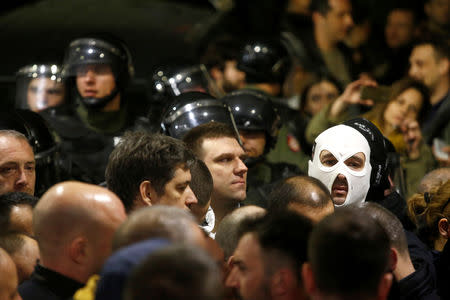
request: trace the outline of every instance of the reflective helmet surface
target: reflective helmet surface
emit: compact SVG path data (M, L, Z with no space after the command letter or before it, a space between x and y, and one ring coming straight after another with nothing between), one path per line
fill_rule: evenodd
M249 90L239 90L231 93L220 99L229 105L233 115L236 126L239 130L262 131L266 133L268 149L272 148L276 143L279 130L281 126L280 118L269 97L257 91Z
M252 41L245 44L242 49L237 64L238 69L246 73L246 83L263 83L267 82L272 83L282 83L290 70L292 63L287 51L279 41L275 40L262 40L258 41Z
M166 84L166 88L169 94L173 96L178 96L184 93L191 92L198 92L207 93L215 95L219 95L218 88L215 83L210 76L206 68L203 64L198 65L190 66L183 67L173 68L169 70L164 74L163 72L159 73L161 81Z
M164 132L172 137L180 139L191 129L197 126L210 122L219 122L228 124L234 128L232 117L228 105L208 94L197 92L188 92L176 97L172 103L167 108L162 121L161 126Z
M33 111L38 112L51 107L59 106L65 103L66 99L66 88L61 76L61 69L58 65L52 64L34 64L22 67L16 74L16 92L15 107L21 109L29 109Z
M131 55L128 49L123 43L118 41L112 42L97 38L80 38L71 42L66 52L63 65L62 74L63 78L76 78L78 68L82 66L91 65L109 65L114 75L116 87L110 94L102 98L81 98L82 103L88 108L98 109L103 107L117 95L121 91L126 87L129 81L134 75L134 70Z
M35 195L40 196L49 188L56 183L62 181L62 163L59 156L58 147L47 123L39 114L29 110L18 109L18 110L7 112L1 112L0 121L0 129L4 129L15 130L25 135L33 149L36 163L36 174Z

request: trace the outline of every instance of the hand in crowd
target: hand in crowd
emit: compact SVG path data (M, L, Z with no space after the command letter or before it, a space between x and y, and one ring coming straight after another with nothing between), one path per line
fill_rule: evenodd
M436 149L434 145L432 148L432 149L435 159L436 159L441 167L450 167L450 146L446 146L441 148L440 150L443 152L447 153L448 155L447 159L444 159L436 153Z
M420 152L420 147L422 140L422 135L419 124L418 124L417 120L408 119L402 124L401 129L406 146L406 151L409 159L415 159L419 158Z
M331 106L330 115L331 118L336 118L343 113L346 108L350 105L355 104L359 104L368 106L372 106L374 103L373 99L361 99L361 91L362 87L366 86L370 86L374 87L378 85L375 81L368 79L360 79L351 83L346 87L344 91L335 101Z

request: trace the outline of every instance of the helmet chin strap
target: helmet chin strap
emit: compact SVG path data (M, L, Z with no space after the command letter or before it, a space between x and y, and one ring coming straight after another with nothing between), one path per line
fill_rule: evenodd
M87 109L92 110L99 110L106 106L107 102L108 103L117 96L120 91L119 90L116 85L110 94L104 97L100 98L94 98L86 97L88 98L81 97L81 101L82 103Z

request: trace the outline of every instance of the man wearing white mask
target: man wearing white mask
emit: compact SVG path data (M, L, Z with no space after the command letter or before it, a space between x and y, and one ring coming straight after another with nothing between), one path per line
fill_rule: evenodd
M313 157L309 164L308 175L317 178L327 186L332 196L335 206L342 206L365 201L375 201L394 211L401 210L398 199L389 199L387 195L390 188L388 176L387 155L387 147L384 137L374 124L362 118L357 118L327 129L316 138L313 150Z

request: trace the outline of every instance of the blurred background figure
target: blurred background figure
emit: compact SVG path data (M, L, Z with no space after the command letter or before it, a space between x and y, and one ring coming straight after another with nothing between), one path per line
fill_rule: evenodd
M41 65L33 64L20 68L16 75L16 108L25 109L29 109L35 112L39 112L48 108L59 106L65 103L66 99L66 88L61 76L61 70L59 66L54 64Z

